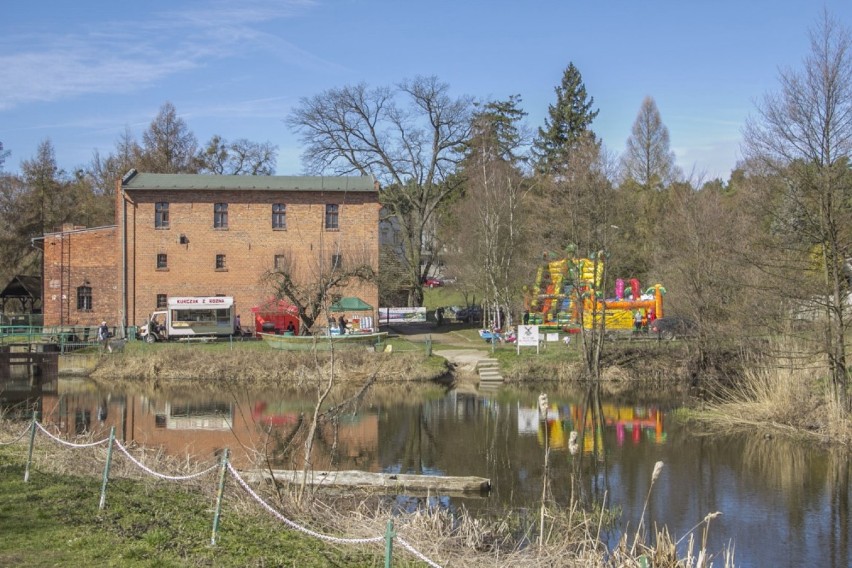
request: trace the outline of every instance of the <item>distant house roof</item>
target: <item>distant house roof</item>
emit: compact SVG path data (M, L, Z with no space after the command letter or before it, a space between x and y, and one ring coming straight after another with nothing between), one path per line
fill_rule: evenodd
M139 173L132 169L122 180L122 187L127 190L275 190L343 192L378 192L374 178L366 176L253 176L231 175L167 174Z

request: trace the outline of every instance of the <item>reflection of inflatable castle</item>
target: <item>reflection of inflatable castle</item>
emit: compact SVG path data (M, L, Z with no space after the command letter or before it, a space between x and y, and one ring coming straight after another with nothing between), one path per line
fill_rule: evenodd
M536 435L540 445L544 447L545 437L550 448L556 450L565 449L569 431L574 430L582 434L582 448L584 453L590 454L594 453L601 457L604 453L604 429L615 432L615 443L619 448L628 442L635 445L644 439L660 445L667 441L667 434L664 429L663 413L659 408L610 404L601 404L602 417L596 425L587 407L579 404L571 404L561 408L556 404L550 404L545 418L537 407L525 408L518 406L518 434Z
M530 324L537 324L545 328L575 330L581 326L589 330L604 319L606 328L612 330L628 330L633 328L637 311L641 317L643 325L663 315L663 300L664 288L658 284L650 287L642 294L639 281L635 278L628 280L629 288L623 279L616 280L615 297L604 299L601 292L604 268L604 260L601 254L590 258L575 258L552 261L538 268L534 288L529 291L527 299L528 319Z

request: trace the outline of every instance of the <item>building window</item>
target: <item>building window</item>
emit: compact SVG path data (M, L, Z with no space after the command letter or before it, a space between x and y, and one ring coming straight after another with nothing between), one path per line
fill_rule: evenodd
M227 270L226 263L226 254L216 254L216 262L215 264L216 270Z
M169 202L155 202L155 228L162 229L169 228Z
M274 255L274 268L276 271L280 271L284 270L286 259L285 255Z
M341 254L332 254L331 259L331 266L332 270L342 269L342 261L343 259Z
M157 253L157 270L164 270L168 268L167 259L167 254L163 253Z
M214 206L214 228L221 229L228 229L228 203L216 203Z
M326 204L325 221L325 230L339 230L339 204Z
M282 230L286 229L286 204L277 203L272 205L272 229Z
M167 308L167 295L165 294L157 294L156 307L159 309L163 308Z
M92 311L92 290L90 286L81 286L77 288L77 311Z

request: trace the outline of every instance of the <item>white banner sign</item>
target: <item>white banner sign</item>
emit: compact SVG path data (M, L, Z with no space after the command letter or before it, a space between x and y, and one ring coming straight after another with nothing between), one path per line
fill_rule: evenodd
M426 322L426 307L400 307L398 308L379 308L379 320L381 324L408 323L421 323Z

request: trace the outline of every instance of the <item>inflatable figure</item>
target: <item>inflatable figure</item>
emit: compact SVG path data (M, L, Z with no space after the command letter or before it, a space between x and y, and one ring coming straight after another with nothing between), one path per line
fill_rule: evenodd
M624 300L624 295L625 283L622 278L617 278L615 285L615 295L618 300Z
M635 278L631 278L629 282L630 282L631 290L633 299L638 300L641 294L639 280Z

